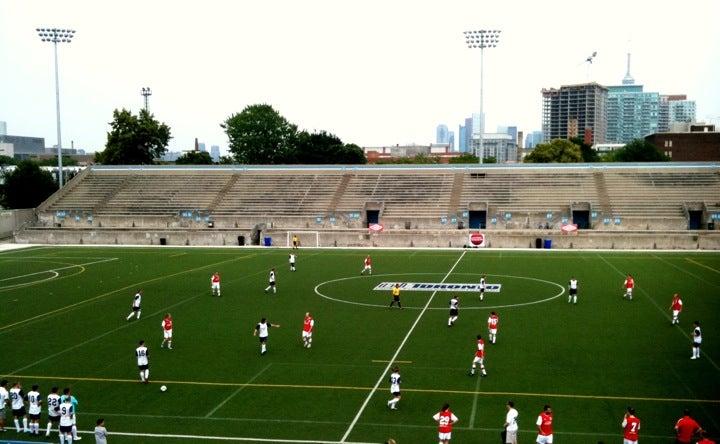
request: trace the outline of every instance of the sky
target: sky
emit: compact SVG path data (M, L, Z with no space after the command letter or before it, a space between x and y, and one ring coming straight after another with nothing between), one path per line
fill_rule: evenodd
M366 0L359 3L341 0L252 0L185 2L160 0L86 1L0 0L0 121L7 122L8 134L44 137L48 147L56 144L54 63L51 44L41 42L34 29L41 27L75 28L74 42L59 47L61 109L63 146L102 151L114 108L127 108L137 112L142 106L141 87L151 87L150 112L171 127L173 137L168 148L173 151L192 149L195 138L226 151L228 141L219 123L251 104L268 103L301 129L331 131L347 143L369 146L435 142L435 127L443 122L456 133L464 118L480 109L480 51L466 48L464 30L501 29L499 47L485 50L484 103L488 132L499 125L514 125L526 133L541 128L541 89L591 80L607 85L619 84L625 74L627 51L632 53L631 75L647 90L667 94L686 94L697 102L697 120L720 122L720 33L716 25L720 4L717 0L693 0L688 7L641 0L566 1L562 0L489 2L485 0ZM589 70L584 60L595 50L598 55Z

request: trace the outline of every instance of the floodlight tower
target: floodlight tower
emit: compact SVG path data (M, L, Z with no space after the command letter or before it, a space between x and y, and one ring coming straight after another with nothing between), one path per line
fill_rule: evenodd
M141 95L143 96L144 100L144 107L146 112L150 111L149 110L149 98L152 94L150 87L145 87L141 88Z
M61 130L60 107L59 81L58 66L58 43L70 43L76 31L70 29L48 28L36 28L38 35L43 42L52 42L54 47L55 74L56 92L56 106L57 146L58 168L58 180L59 188L63 187L62 160L62 147Z
M483 113L483 90L484 48L495 48L499 42L501 30L474 30L464 32L467 46L472 49L476 48L480 49L481 68L480 69L480 119L481 127L479 133L479 146L478 151L479 163L482 164L484 155L483 133L485 128L485 121Z

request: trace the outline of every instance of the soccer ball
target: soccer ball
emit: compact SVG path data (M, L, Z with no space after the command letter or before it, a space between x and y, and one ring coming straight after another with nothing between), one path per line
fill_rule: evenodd
M167 390L167 386L166 385L162 385L160 388L161 391L164 392Z

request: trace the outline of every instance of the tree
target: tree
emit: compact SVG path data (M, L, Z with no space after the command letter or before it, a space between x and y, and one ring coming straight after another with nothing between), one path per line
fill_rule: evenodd
M582 162L583 159L581 150L579 146L566 139L554 139L547 143L538 144L529 155L525 157L524 162L529 163L571 163Z
M107 134L107 143L104 151L96 154L96 160L104 164L124 164L128 165L143 164L152 164L156 158L161 157L167 150L167 145L171 137L171 131L167 125L156 120L153 115L142 109L136 117L131 111L123 109L119 110L115 109L113 113L113 120L110 124L112 129Z
M58 166L57 156L53 156L55 157L41 159L33 160L35 162L40 166ZM63 166L75 166L78 164L77 160L72 157L68 156L62 156L62 162Z
M573 137L568 140L580 147L581 152L582 156L582 161L588 163L595 162L599 162L600 158L598 154L592 147L592 146L584 142L584 139L580 137Z
M471 153L466 152L456 157L450 158L449 163L454 164L479 164L479 158Z
M670 159L660 151L651 143L643 139L636 139L627 144L622 148L611 153L610 160L617 162L652 162L669 161Z
M16 209L19 208L35 208L57 190L57 184L50 173L41 169L35 162L25 160L18 163L16 167L13 171L4 173L4 184L0 185L0 205L6 208Z
M189 151L184 154L178 158L175 162L176 164L197 165L209 165L214 163L209 153L204 151Z
M308 164L363 164L367 162L363 150L355 144L343 144L342 140L333 134L322 131L314 133L309 133L305 131L297 132L293 146L293 151L291 163Z
M3 155L0 155L0 165L16 165L17 161L12 157Z
M231 115L221 126L225 131L229 139L229 148L238 162L242 164L274 164L287 163L293 157L293 146L297 129L296 125L290 123L271 106L266 104L248 105L241 113Z

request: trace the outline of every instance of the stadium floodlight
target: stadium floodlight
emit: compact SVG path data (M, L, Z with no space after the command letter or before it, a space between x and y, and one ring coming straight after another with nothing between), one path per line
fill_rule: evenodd
M58 65L58 54L57 47L58 43L70 43L72 40L76 31L71 29L47 28L35 28L42 42L49 42L53 43L54 49L55 73L56 92L57 146L58 168L58 182L60 189L63 185L62 162L62 147L61 130L60 107L59 82Z
M483 164L484 152L483 134L485 127L485 121L483 113L483 88L484 48L494 48L498 45L501 30L483 30L464 31L467 46L471 49L480 49L480 57L481 61L480 74L480 128L478 132L479 138L478 155L480 164Z
M143 96L144 100L144 108L147 113L149 109L149 98L152 94L150 87L142 87L141 90L141 95Z

